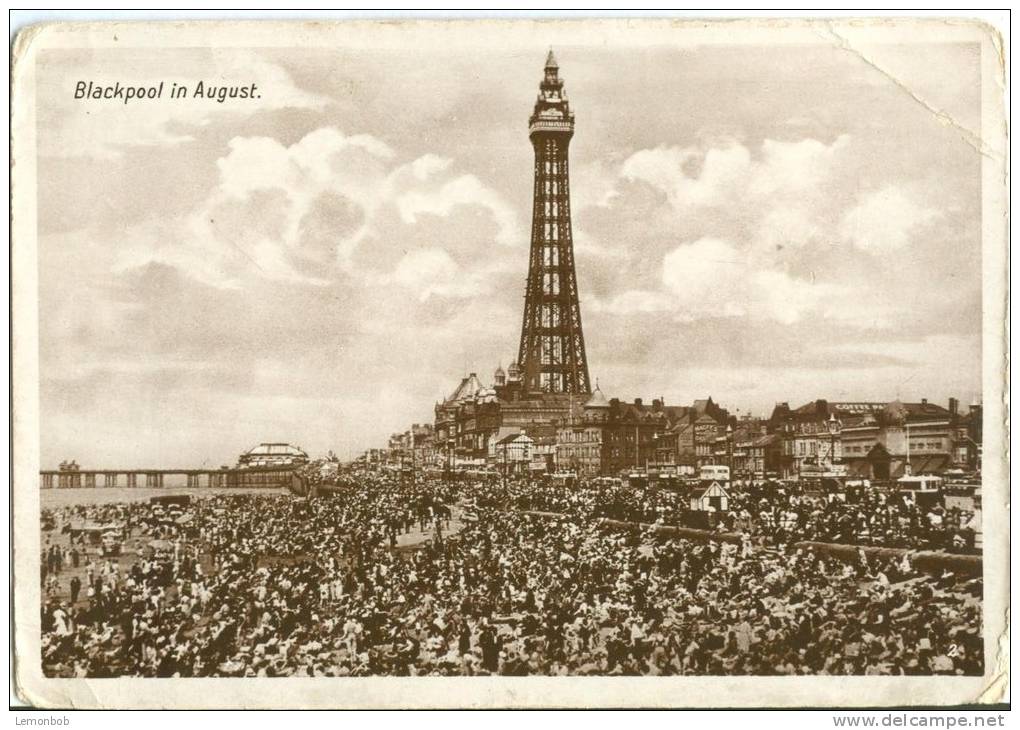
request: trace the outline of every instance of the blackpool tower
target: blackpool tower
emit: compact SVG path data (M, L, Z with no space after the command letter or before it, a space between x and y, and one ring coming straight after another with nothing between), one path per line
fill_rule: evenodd
M529 121L530 139L535 151L533 217L528 278L518 360L523 378L523 389L528 392L586 394L591 392L582 328L573 251L570 211L568 163L568 147L574 131L574 116L569 107L554 55L550 49L537 101Z

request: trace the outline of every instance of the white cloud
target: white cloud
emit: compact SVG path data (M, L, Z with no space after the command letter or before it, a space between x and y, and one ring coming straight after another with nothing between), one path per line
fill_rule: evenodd
M825 235L825 230L809 207L802 204L791 203L773 207L763 212L756 224L753 240L753 247L764 256L774 257L776 252L786 247L803 248L816 241L822 240Z
M302 249L301 222L319 195L330 191L370 209L376 205L385 184L385 161L394 154L386 144L367 135L346 136L332 127L312 132L288 148L267 137L233 138L227 155L216 162L220 176L219 183L203 204L183 220L179 229L142 231L123 247L116 267L121 270L153 261L168 264L201 282L223 288L237 288L247 274L274 280L321 285L327 283L329 263ZM312 261L324 271L312 275L300 272L298 263ZM277 205L269 211L256 195L270 196ZM374 180L368 173L374 167L378 172Z
M573 210L579 210L588 206L606 207L620 194L616 188L619 177L619 171L618 166L609 164L598 158L585 164L573 165L570 172L571 182L570 196Z
M447 219L458 208L476 206L496 223L495 243L514 246L522 240L514 210L497 194L472 174L451 174L453 160L429 153L406 163L395 163L396 152L383 141L366 134L347 135L332 126L313 131L288 147L269 137L236 137L229 141L229 152L216 162L220 180L202 205L180 220L147 224L132 232L118 250L115 270L122 271L154 261L172 266L198 281L221 288L238 288L248 276L324 286L335 276L334 266L365 283L403 285L423 300L433 296L464 298L484 289L484 280L502 266L497 257L479 257L479 263L469 266L459 263L438 243L412 251L399 260L391 256L395 246L393 222L412 228L426 215ZM370 267L356 263L358 251L365 245L385 244L390 258L370 259ZM346 227L316 206L325 199L336 202L354 223ZM454 243L465 236L454 227L446 239ZM384 228L388 240L379 240ZM414 238L405 229L404 238ZM318 223L309 225L311 215Z
M374 209L386 194L388 162L394 155L393 150L382 141L365 134L347 136L334 127L325 127L311 132L290 147L285 147L274 139L262 137L238 137L230 140L230 154L217 160L223 192L241 199L258 190L280 189L285 191L301 205L328 189L358 201L366 209Z
M896 185L888 185L878 190L863 194L856 206L845 213L840 226L841 236L862 250L878 252L891 249L902 249L909 244L913 235L918 229L940 217L940 212L921 205Z
M811 313L816 311L840 291L831 285L794 278L783 272L765 269L759 269L750 274L752 303L761 309L766 316L784 324L792 324L806 318Z
M436 174L444 171L449 168L452 163L451 159L429 153L413 161L410 166L413 173L417 179L424 181Z
M756 267L751 259L730 242L716 239L704 238L677 247L665 256L662 263L662 281L665 288L673 297L675 310L682 316L744 316L754 319L770 319L786 324L793 324L815 310L835 293L832 286L795 278L784 272Z
M228 143L230 151L227 156L219 158L216 162L220 175L220 186L224 193L237 198L243 198L253 191L263 189L271 189L286 185L291 186L295 184L298 171L287 148L270 138L264 137L253 137L245 138L235 137Z
M829 143L810 138L793 141L764 140L756 150L731 140L706 147L660 147L642 150L631 155L620 167L620 179L647 184L665 195L667 208L662 213L662 224L669 225L671 215L684 238L719 237L739 242L739 247L755 257L757 266L781 269L795 264L797 259L810 254L805 249L830 244L843 201L835 181L851 145L851 137L842 134Z
M275 280L316 285L327 285L331 278L324 276L305 275L298 271L284 249L280 247L278 241L263 237L256 240L251 247L250 256L260 272L266 278Z
M402 219L407 223L414 223L421 214L447 216L458 206L480 206L489 210L499 226L496 241L502 245L513 246L523 243L524 239L518 229L516 214L495 191L487 187L475 175L462 175L446 182L439 189L424 189L420 188L407 191L396 198L396 205ZM434 167L434 163L428 162L429 167Z
M746 205L761 201L811 193L828 175L837 157L849 144L850 138L844 134L828 145L813 139L804 139L797 142L782 142L765 139L757 157L743 144L731 142L705 149L694 148L664 147L641 150L630 156L621 166L621 176L627 180L644 182L664 192L675 209L712 206L740 200Z
M693 148L662 147L637 152L625 161L621 169L622 177L632 181L643 181L664 192L674 207L711 205L729 194L746 180L752 163L748 149L738 144L731 144L722 148L710 148L701 158L702 165L701 174L689 177L684 167L699 160L699 152Z
M746 272L746 261L733 245L725 241L709 238L704 238L679 246L665 256L662 263L662 283L687 305L697 306L701 301L714 308L713 300L718 300L720 293L730 291L738 287Z
M808 138L795 142L783 142L767 139L763 141L760 160L753 165L752 175L748 182L748 190L754 198L762 198L780 195L802 194L813 191L828 179L839 155L847 149L850 143L849 135L841 135L830 144L825 144L817 140Z
M112 249L113 260L110 264L110 270L117 274L153 263L167 265L185 273L195 280L210 286L226 289L236 289L240 287L239 268L235 258L243 252L231 251L208 240L206 232L193 227L195 220L175 220L156 223L146 223L127 230L123 238Z
M677 238L660 237L643 246L646 261L661 261L662 292L638 289L603 296L597 307L615 313L669 310L660 295L668 292L676 318L691 319L716 316L746 317L792 324L812 316L882 328L895 320L888 297L867 296L867 281L855 286L846 280L857 270L851 258L835 269L833 255L844 242L864 250L904 248L923 226L938 217L897 186L867 189L856 202L846 194L847 173L854 160L851 137L842 134L829 143L809 138L793 141L764 140L756 150L732 141L705 148L666 146L636 151L619 167L619 180L646 184L665 195L663 204L638 196L611 202L613 210L663 230L674 229ZM646 207L625 209L632 204Z
M468 298L479 292L478 284L472 272L464 271L445 250L435 248L411 250L401 259L392 275L384 278L381 283L391 280L410 289L421 302L434 295L457 298Z

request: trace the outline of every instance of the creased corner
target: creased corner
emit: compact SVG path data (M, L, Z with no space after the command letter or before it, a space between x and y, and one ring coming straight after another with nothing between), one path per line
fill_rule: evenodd
M937 108L891 72L851 43L850 39L838 31L833 21L825 21L824 26L829 34L836 42L839 48L853 55L890 81L935 118L937 122L950 127L956 131L964 142L981 155L998 162L1004 161L1002 155L986 143L980 135L958 122L952 115L941 109ZM1004 61L1000 38L995 34L991 40L996 46L1000 68L1003 68Z

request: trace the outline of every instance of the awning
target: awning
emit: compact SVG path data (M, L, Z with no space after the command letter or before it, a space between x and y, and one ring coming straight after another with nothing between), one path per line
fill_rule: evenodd
M863 460L853 462L849 466L848 474L850 477L863 478L869 478L871 475L871 464Z
M948 455L942 454L937 454L933 455L926 455L912 456L910 459L910 475L931 474L942 474L948 467L950 463ZM906 463L905 460L898 463L896 467L891 471L890 477L896 479L907 474L905 467Z

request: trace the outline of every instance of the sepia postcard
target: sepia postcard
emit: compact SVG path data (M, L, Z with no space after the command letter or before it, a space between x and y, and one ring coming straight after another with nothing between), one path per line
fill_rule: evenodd
M1004 54L997 31L975 20L708 20L587 20L53 23L24 28L12 45L13 594L16 690L30 705L55 708L336 708L875 707L996 703L1008 698L1007 185Z

